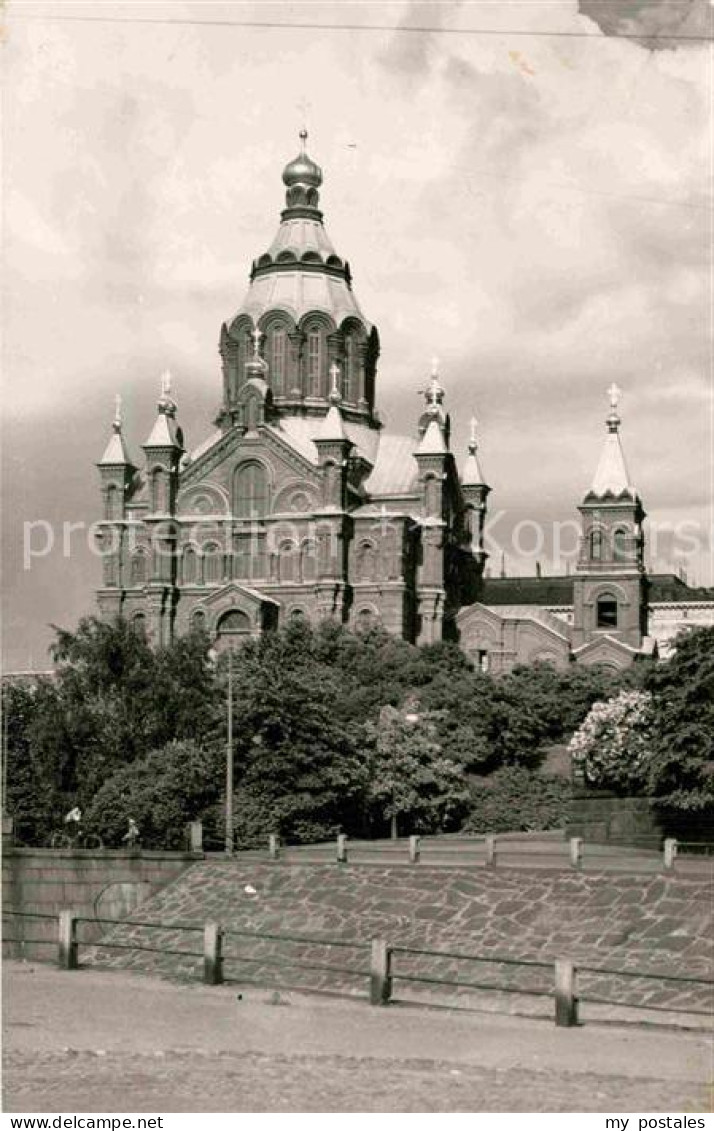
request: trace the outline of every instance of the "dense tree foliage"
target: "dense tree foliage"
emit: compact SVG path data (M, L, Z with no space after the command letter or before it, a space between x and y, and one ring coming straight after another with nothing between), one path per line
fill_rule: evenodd
M401 709L389 706L382 708L377 719L366 724L365 735L367 746L367 800L373 821L378 825L390 821L392 836L408 833L428 833L457 827L467 808L468 794L462 765L443 754L435 713L421 710L418 699L413 695Z
M268 830L299 841L344 832L382 831L391 814L389 799L399 794L403 828L443 828L460 819L465 784L509 767L524 772L537 769L549 744L566 740L595 703L643 686L652 696L654 718L650 787L674 806L704 807L710 794L712 755L712 629L695 632L679 641L674 660L650 668L638 665L621 675L575 665L562 672L543 664L518 668L501 679L476 671L453 643L417 648L378 629L355 635L329 621L315 628L300 623L246 642L233 656L235 826L240 843L262 842ZM207 636L184 636L166 649L154 649L125 622L106 623L89 617L72 633L58 629L55 650L56 676L30 686L6 683L8 802L28 842L43 843L72 805L79 804L112 842L129 814L144 825L143 834L167 843L176 836L173 823L213 812L219 830L225 771L227 657L212 655ZM417 701L421 722L412 730L395 721L410 699ZM186 758L185 806L169 780ZM152 801L140 808L139 797L147 789Z
M511 765L503 767L487 777L472 780L468 815L464 824L464 832L479 834L522 831L537 831L562 828L566 823L568 803L572 795L572 785L566 778L545 777L524 767Z
M660 799L662 806L684 813L711 813L714 808L714 627L702 627L680 633L675 642L675 653L667 663L655 666L648 673L646 685L652 696L652 734L651 755L648 761L647 787L650 793Z
M127 830L129 818L133 818L139 828L140 844L146 847L176 849L185 848L187 823L203 812L219 795L222 781L220 761L215 750L204 750L191 740L172 742L120 769L99 788L84 815L84 823L88 831L98 832L107 846L120 847Z

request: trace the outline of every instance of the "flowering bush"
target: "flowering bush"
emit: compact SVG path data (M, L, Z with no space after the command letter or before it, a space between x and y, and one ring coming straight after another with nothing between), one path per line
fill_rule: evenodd
M596 702L570 742L569 749L575 768L581 770L587 783L601 787L631 791L641 789L646 779L648 759L650 755L653 711L651 693L639 691L625 691L606 702Z

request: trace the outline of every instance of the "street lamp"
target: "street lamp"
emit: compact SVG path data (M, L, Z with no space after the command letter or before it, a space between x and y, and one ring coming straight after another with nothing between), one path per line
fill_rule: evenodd
M234 765L233 730L233 649L228 648L228 681L227 704L227 738L226 761L226 789L225 812L225 853L232 856L234 848L233 823L233 785Z

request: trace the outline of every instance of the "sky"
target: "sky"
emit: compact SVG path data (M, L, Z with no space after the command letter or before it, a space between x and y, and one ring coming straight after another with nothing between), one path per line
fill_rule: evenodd
M298 151L298 129L307 124L309 152L325 171L320 203L336 250L350 261L359 305L381 333L378 404L389 428L416 431L420 389L437 354L453 423L452 446L460 456L475 411L495 530L511 574L566 569L548 533L541 548L529 523L573 522L598 460L611 381L621 388L622 437L631 474L648 511L653 569L686 566L690 582L711 585L712 446L711 279L712 66L709 52L714 10L707 0L537 0L503 3L11 3L5 9L3 161L3 637L5 670L47 668L53 623L70 628L93 609L101 562L88 549L87 527L101 516L96 461L108 439L116 392L123 397L126 437L136 461L153 422L161 372L169 367L189 448L207 437L221 394L217 335L244 299L251 261L271 244L283 203L282 168Z

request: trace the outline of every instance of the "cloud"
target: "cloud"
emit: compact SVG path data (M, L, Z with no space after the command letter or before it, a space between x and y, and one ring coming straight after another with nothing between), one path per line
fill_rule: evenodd
M709 436L704 404L708 395L709 95L706 48L644 52L639 44L604 34L593 39L508 38L507 27L545 27L542 5L487 6L504 36L310 31L16 22L7 47L6 150L5 454L12 521L61 511L73 520L96 518L100 502L92 465L105 444L115 391L124 393L131 448L136 457L153 419L159 373L167 364L175 373L181 420L192 445L208 434L220 392L218 329L243 298L251 262L272 240L283 202L282 167L296 150L302 99L310 103L310 150L326 171L321 197L331 238L352 265L356 295L383 339L378 398L385 416L402 432L417 424L418 398L433 353L440 357L459 454L474 405L481 421L482 452L496 507L569 519L595 467L604 428L605 390L613 378L623 387L624 444L648 510L701 516ZM97 570L89 556L67 563L61 557L41 574L16 576L12 608L31 636L39 619L69 622L91 607ZM410 25L458 28L476 24L473 5L388 6ZM582 31L586 18L574 2L547 9L547 27ZM18 560L9 548L5 578L15 575ZM348 19L332 6L325 22Z

